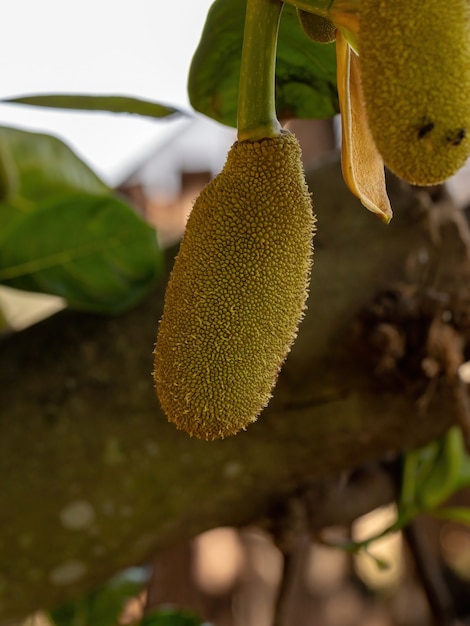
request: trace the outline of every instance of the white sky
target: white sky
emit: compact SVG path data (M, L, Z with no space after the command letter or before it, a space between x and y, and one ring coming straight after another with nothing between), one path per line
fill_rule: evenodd
M7 0L2 7L2 34L0 38L0 98L37 93L111 93L138 97L189 108L186 92L186 79L192 55L198 43L208 9L214 0L40 0ZM110 184L117 182L129 164L165 136L177 122L155 121L134 116L99 113L76 113L0 104L0 124L53 133L64 139Z

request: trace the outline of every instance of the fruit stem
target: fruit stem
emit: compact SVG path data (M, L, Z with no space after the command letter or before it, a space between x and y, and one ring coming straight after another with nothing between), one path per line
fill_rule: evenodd
M299 9L325 17L326 17L331 6L334 2L334 0L285 0L286 3L294 6Z
M292 5L301 10L319 15L323 17L328 17L333 14L344 13L350 13L357 14L360 8L360 0L283 0L288 4Z
M278 137L281 132L281 127L277 119L275 104L275 71L277 40L280 18L283 5L282 0L247 0L247 4L241 65L238 104L238 141L248 140L254 141L267 137Z

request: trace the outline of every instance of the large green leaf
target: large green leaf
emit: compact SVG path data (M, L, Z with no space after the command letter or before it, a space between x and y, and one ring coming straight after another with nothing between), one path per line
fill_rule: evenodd
M55 137L0 126L0 176L3 201L0 202L0 282L16 288L59 295L65 298L71 307L89 311L115 314L133 306L155 282L160 269L160 257L154 231L122 201L117 199L114 194L86 164L77 157L71 149Z
M0 126L0 160L8 166L9 175L15 179L12 183L14 188L9 191L8 200L20 211L32 210L38 202L66 192L75 191L87 192L93 194L108 194L112 192L82 160L78 158L70 148L57 138L46 134L34 133L14 128Z
M111 95L54 94L43 94L39 95L25 96L13 98L3 99L2 102L54 108L96 111L105 111L109 112L135 114L155 118L162 118L182 112L178 109L150 101L125 96Z
M293 6L285 5L281 20L278 43L276 73L276 106L279 119L296 118L330 118L340 110L336 88L336 63L335 46L315 43L303 32ZM209 11L200 42L193 58L189 74L188 89L191 102L196 110L227 125L236 126L237 98L246 4L246 0L216 0Z
M49 293L62 296L72 308L115 315L134 305L154 284L160 269L160 258L154 230L133 212L129 206L111 195L93 195L75 192L45 200L38 204L34 211L26 212L13 221L0 235L0 283L21 289Z

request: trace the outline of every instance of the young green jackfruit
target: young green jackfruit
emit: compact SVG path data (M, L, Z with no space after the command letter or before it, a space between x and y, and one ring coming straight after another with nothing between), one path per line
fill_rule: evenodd
M314 223L311 200L304 178L298 143L293 134L284 133L279 137L235 143L230 150L223 171L211 181L196 200L168 285L155 350L155 384L160 403L169 420L192 435L209 440L234 434L254 421L268 401L280 368L293 342L305 305L310 268Z
M399 176L414 184L425 185L439 183L451 176L463 165L470 152L470 43L469 26L470 4L467 0L379 0L361 0L359 46L361 76L369 124L373 137L386 165Z

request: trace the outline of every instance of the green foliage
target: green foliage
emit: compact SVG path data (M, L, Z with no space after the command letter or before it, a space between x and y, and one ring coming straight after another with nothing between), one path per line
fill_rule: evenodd
M34 211L19 216L0 236L0 280L3 284L25 290L49 293L62 296L72 308L102 313L117 314L134 305L157 279L159 262L154 231L125 204L114 197L75 193L62 196L38 204Z
M137 595L142 587L142 581L124 575L113 578L105 585L99 589L78 597L71 601L56 608L50 612L49 617L54 626L117 626L119 618L127 600Z
M181 111L176 108L145 100L129 97L112 95L96 96L76 94L43 94L41 95L36 95L5 99L1 102L35 106L77 110L102 111L133 114L155 118L163 118L172 115L181 114Z
M433 512L455 492L470 484L470 460L466 452L460 428L453 427L441 438L417 450L407 453L404 465L402 491L400 505L403 512L407 512L410 517L415 510Z
M138 624L138 626L201 626L202 622L198 617L191 613L174 609L165 609L161 610L147 614Z
M0 282L17 288L60 295L74 308L94 312L116 314L134 305L154 283L160 271L160 256L153 231L96 176L65 144L53 137L0 126ZM276 79L277 109L279 117L328 117L337 112L335 46L323 46L310 41L303 33L293 6L285 6L279 36ZM237 97L246 0L217 0L210 11L200 45L194 57L190 78L190 94L196 109L224 123L236 124ZM7 99L3 102L70 109L119 112L162 118L181 112L175 108L134 98L114 96L42 94ZM219 72L222 61L225 72Z
M359 542L352 541L340 544L330 544L343 549L348 552L355 553L365 549L381 568L386 565L367 551L373 542L386 535L400 530L408 524L419 514L426 513L436 517L470 525L470 509L463 507L442 507L453 494L470 485L470 457L466 451L460 427L453 427L442 437L416 450L404 454L401 491L398 503L398 515L394 523L379 533Z
M127 601L139 594L148 577L146 570L142 568L131 568L114 577L100 588L75 598L71 601L61 605L50 611L48 616L53 626L117 626L121 615ZM202 622L195 614L172 607L164 607L146 615L134 626L201 626Z
M72 150L56 137L39 133L34 133L7 127L0 127L0 158L9 165L9 178L16 177L14 194L10 194L10 200L20 212L32 210L38 202L71 191L79 191L94 194L111 194L110 190L88 166L74 154Z
M160 271L161 260L154 231L126 204L117 198L109 188L64 144L54 137L8 128L0 128L0 158L5 165L1 170L3 174L4 201L0 203L0 282L11 287L63 296L71 307L94 312L116 314L134 305L154 284Z
M246 4L246 0L216 0L210 9L199 45L194 55L189 75L188 90L191 103L196 110L224 124L236 126L238 93ZM276 74L276 105L278 118L328 118L337 113L339 108L336 86L336 59L335 46L316 43L309 39L303 31L293 6L285 5L282 14L278 40Z

